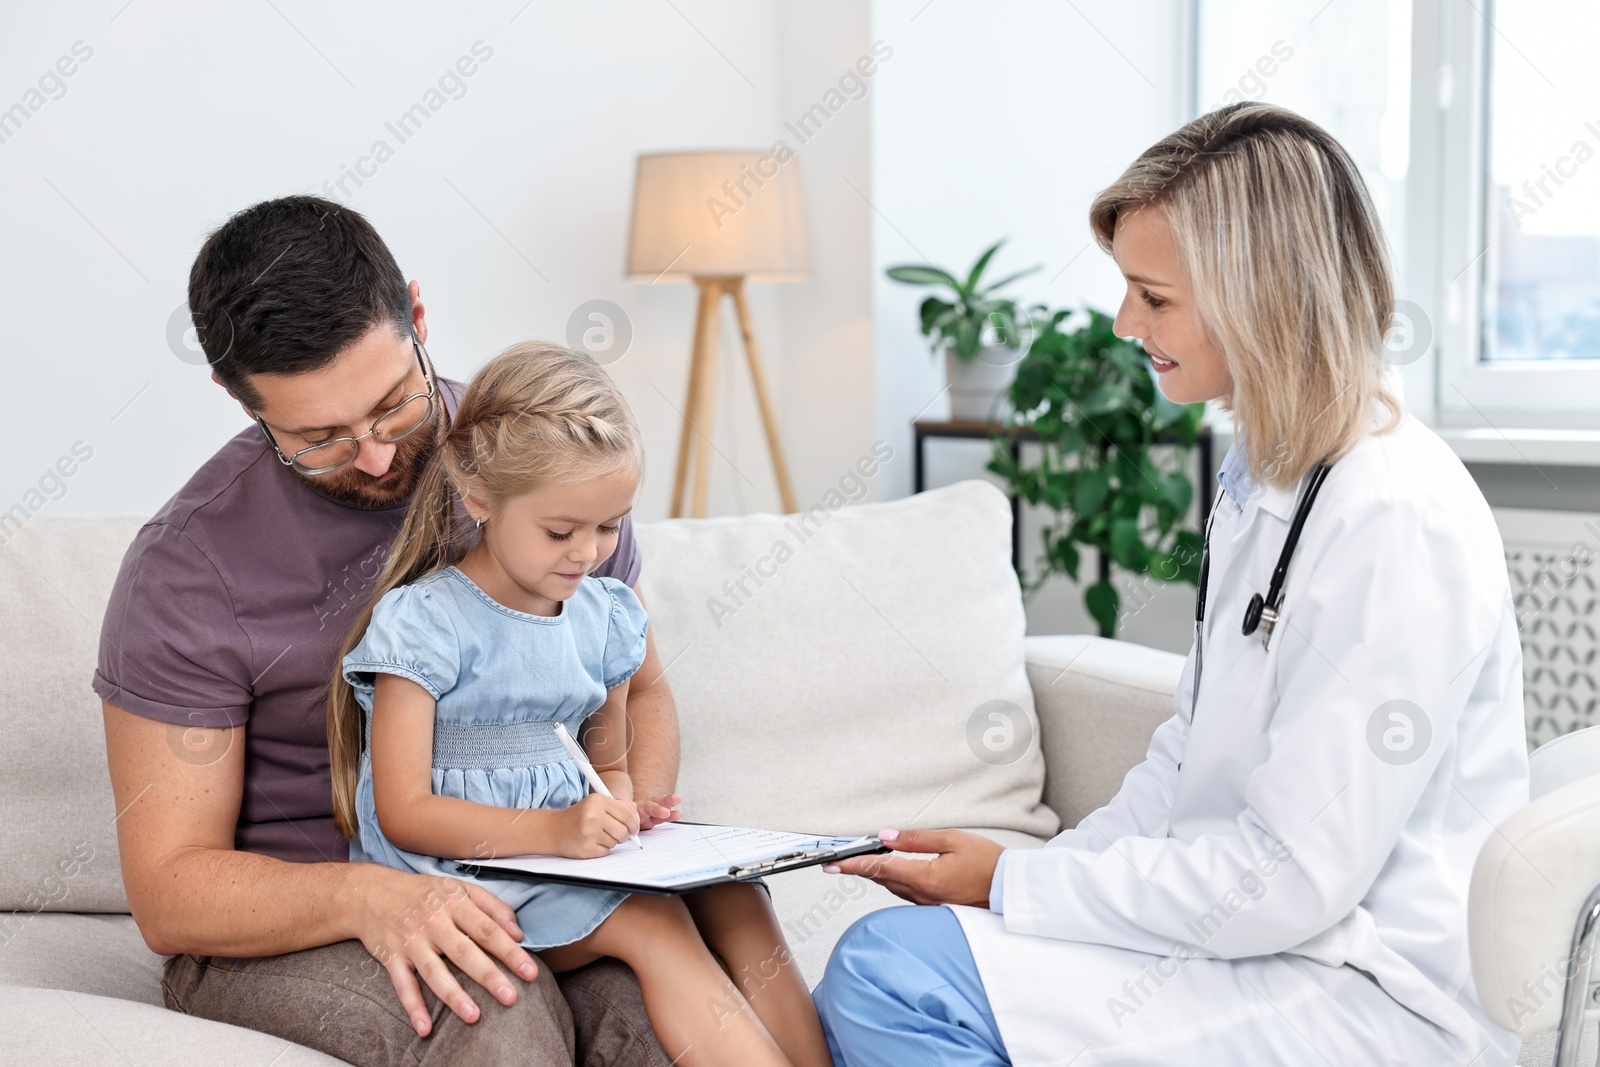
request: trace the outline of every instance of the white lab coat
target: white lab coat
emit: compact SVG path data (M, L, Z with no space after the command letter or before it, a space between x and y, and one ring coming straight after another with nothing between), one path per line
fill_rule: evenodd
M1283 613L1269 647L1239 629L1251 593L1265 593L1294 509L1296 491L1257 486L1241 512L1222 494L1212 537L1202 684L1192 723L1194 653L1187 660L1169 718L1112 802L1041 848L1006 853L1001 913L956 907L1009 1053L1016 1065L1126 1063L1513 1063L1518 1040L1488 1020L1477 1001L1467 950L1467 891L1474 858L1494 826L1528 801L1520 648L1500 538L1489 509L1464 467L1436 435L1408 415L1393 432L1366 437L1332 468L1310 515L1288 573Z

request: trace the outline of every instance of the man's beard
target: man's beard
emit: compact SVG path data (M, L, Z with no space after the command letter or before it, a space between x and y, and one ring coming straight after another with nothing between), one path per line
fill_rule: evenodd
M380 485L378 479L352 466L330 475L307 476L291 470L295 477L315 493L335 502L363 510L385 510L398 506L409 499L416 487L426 463L436 450L440 416L436 411L429 426L419 429L398 442L387 474L394 473L393 480Z

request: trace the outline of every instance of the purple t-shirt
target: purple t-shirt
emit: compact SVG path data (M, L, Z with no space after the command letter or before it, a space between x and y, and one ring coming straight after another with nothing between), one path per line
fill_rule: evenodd
M198 751L182 742L185 728L245 726L245 777L234 847L291 861L348 860L348 844L333 825L325 708L326 690L344 634L359 612L406 514L406 504L379 511L362 510L322 498L295 479L253 427L232 438L139 532L123 560L105 616L93 689L102 699L124 710L174 725L172 743L178 757L196 762L220 758L221 752ZM640 566L630 521L625 517L614 554L594 572L635 585ZM452 414L464 386L441 378L446 412Z

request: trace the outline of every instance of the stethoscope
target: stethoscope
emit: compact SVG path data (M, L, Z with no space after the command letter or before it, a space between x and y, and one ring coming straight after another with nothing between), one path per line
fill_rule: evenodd
M1241 629L1243 635L1249 636L1261 631L1264 646L1270 644L1270 638L1282 611L1283 589L1288 569L1309 512L1330 469L1330 464L1318 463L1309 474L1309 481L1296 506L1285 541L1272 574L1267 594L1254 593L1246 608ZM1207 522L1204 540L1195 611L1195 675L1192 693L1191 716L1192 722L1199 689L1203 657L1203 640L1206 596L1209 574L1209 546L1212 528L1218 508L1213 507Z

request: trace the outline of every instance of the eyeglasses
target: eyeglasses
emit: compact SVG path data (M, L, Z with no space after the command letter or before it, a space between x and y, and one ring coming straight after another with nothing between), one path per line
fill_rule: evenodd
M316 444L285 456L260 414L251 412L258 426L282 464L305 476L325 475L349 466L358 457L361 440L370 435L382 443L396 443L430 422L435 408L436 380L424 356L420 341L413 330L413 348L428 387L426 392L413 394L379 416L366 433L356 436L341 437Z

